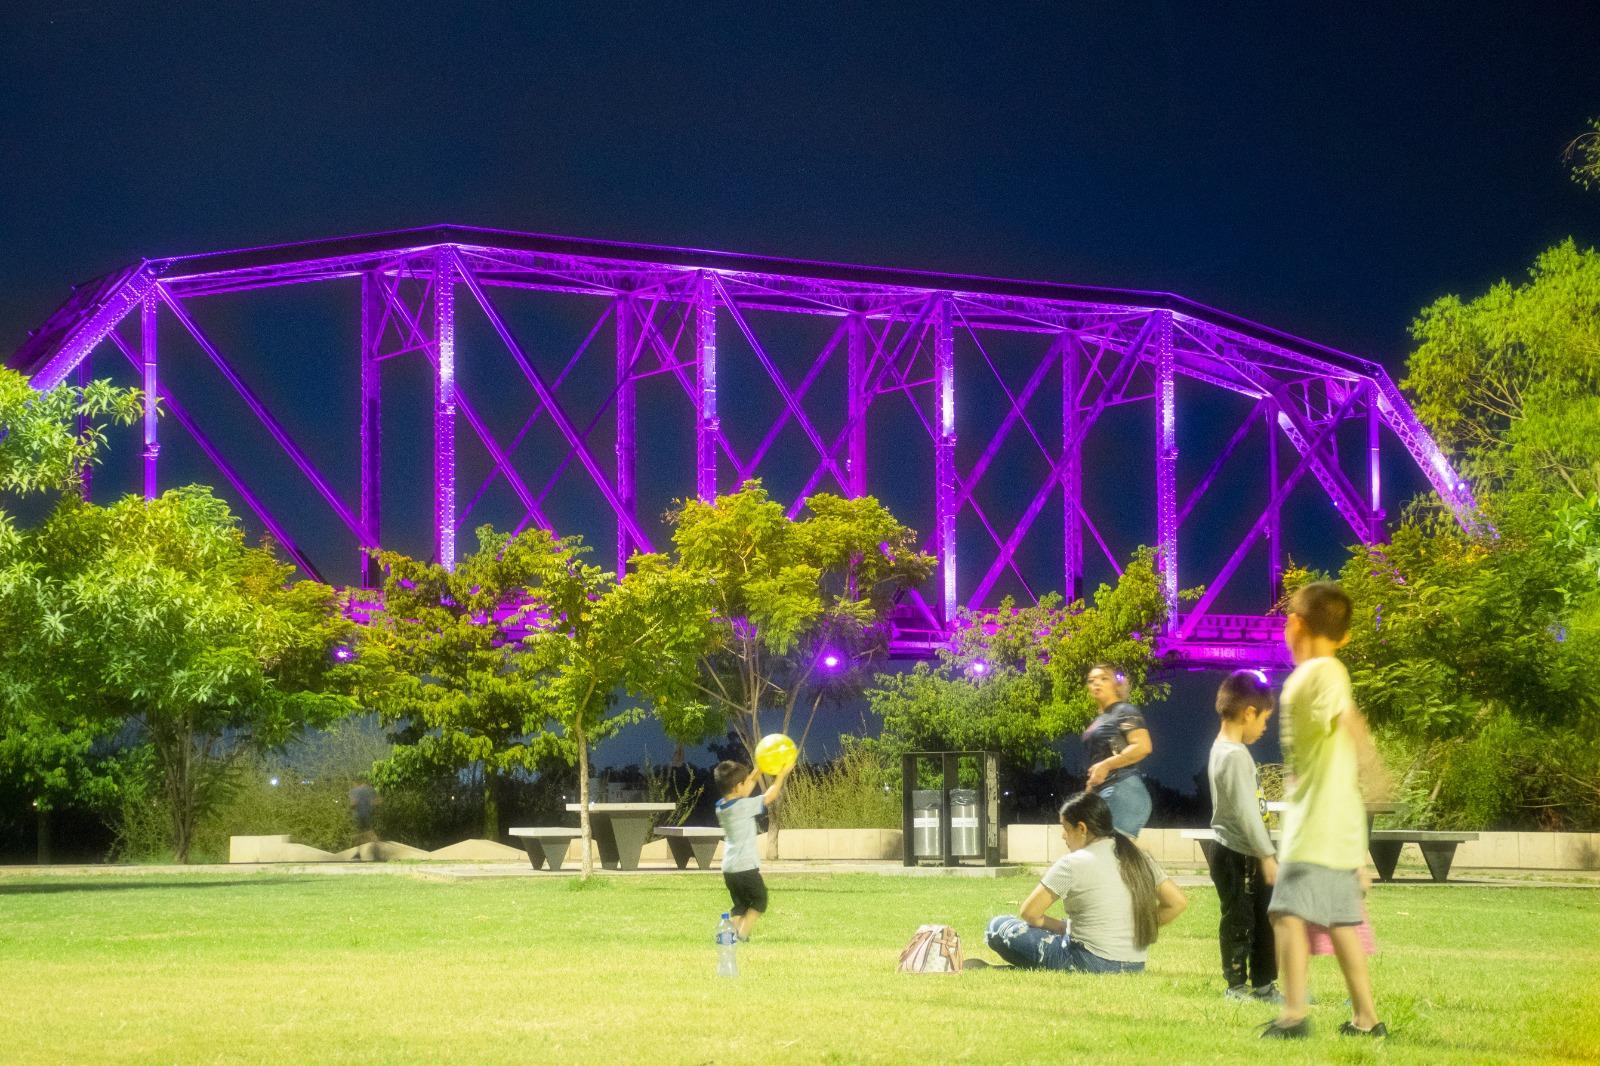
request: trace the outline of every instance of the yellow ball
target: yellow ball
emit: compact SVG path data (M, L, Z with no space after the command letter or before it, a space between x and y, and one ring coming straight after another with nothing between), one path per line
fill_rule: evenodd
M757 766L765 774L776 774L788 768L796 761L798 753L795 743L785 734L775 733L766 736L756 745L755 755Z

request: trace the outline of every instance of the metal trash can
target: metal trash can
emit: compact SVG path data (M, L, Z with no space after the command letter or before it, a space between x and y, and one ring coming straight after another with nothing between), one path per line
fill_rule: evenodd
M950 793L951 801L951 853L955 856L977 856L982 854L979 829L978 791L974 789L952 789ZM935 832L935 853L937 850L937 826Z
M940 842L940 814L942 793L938 790L915 790L912 794L913 818L913 854L919 857L937 858L941 855Z

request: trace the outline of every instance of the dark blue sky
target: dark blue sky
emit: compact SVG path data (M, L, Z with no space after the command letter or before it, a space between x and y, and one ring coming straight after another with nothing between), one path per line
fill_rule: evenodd
M1357 12L1278 3L983 5L803 5L787 16L759 13L749 5L365 4L204 4L19 0L0 13L1 346L8 351L59 302L67 285L137 257L442 222L1172 290L1329 343L1398 361L1409 316L1441 292L1478 290L1568 233L1595 240L1600 207L1565 178L1559 150L1600 107L1600 14L1585 3L1380 5Z
M1285 4L806 5L773 15L754 5L613 5L384 3L248 5L19 0L0 12L0 348L7 353L63 299L70 285L137 258L443 222L987 274L1171 290L1401 368L1412 314L1443 292L1477 292L1561 238L1600 239L1600 198L1567 180L1560 149L1600 108L1600 17L1585 3L1373 5L1357 10Z

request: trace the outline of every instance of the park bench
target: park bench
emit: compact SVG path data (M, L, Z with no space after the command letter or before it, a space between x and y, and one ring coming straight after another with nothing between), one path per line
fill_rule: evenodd
M520 827L507 830L511 837L520 839L535 870L547 863L550 871L558 871L562 866L570 841L581 836L579 828L555 827Z
M679 869L686 869L692 855L699 868L706 869L710 867L717 845L724 837L723 829L710 827L664 826L655 829L655 836L666 839L673 858Z
M1434 881L1443 882L1447 880L1456 849L1461 843L1478 840L1478 834L1467 832L1447 832L1403 829L1399 830L1370 830L1369 835L1369 849L1380 880L1391 881L1402 847L1407 843L1417 843ZM1198 842L1209 864L1216 839L1213 829L1184 829L1180 837ZM1275 842L1281 836L1275 829L1271 834Z
M1391 880L1402 848L1407 843L1416 843L1419 847L1433 880L1437 882L1446 881L1458 846L1462 843L1477 840L1479 834L1472 832L1451 832L1400 829L1396 830L1372 830L1369 836L1369 847L1380 878L1385 881Z

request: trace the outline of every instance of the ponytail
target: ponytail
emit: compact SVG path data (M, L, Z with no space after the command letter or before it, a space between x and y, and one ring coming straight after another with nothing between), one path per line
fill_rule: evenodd
M1082 823L1093 838L1112 838L1121 878L1131 897L1133 924L1133 942L1142 951L1157 940L1159 927L1157 919L1158 901L1157 886L1150 864L1132 839L1113 828L1109 807L1097 793L1077 793L1064 802L1059 812L1062 820L1069 824Z
M1158 907L1157 887L1150 866L1143 853L1131 839L1123 833L1113 830L1114 847L1121 877L1132 899L1134 945L1142 951L1158 939L1157 911Z

